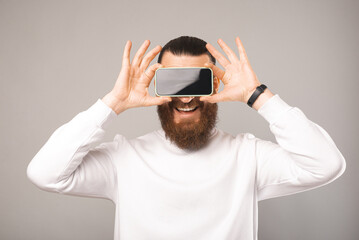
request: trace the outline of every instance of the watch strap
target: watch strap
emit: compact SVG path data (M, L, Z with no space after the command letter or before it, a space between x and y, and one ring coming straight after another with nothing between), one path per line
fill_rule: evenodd
M267 87L266 85L262 84L259 86L258 86L249 99L247 103L251 108L252 106L259 96L261 94L262 94Z

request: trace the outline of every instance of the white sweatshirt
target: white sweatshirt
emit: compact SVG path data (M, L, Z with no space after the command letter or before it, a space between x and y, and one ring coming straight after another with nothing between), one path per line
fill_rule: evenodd
M257 240L258 201L300 192L325 185L342 175L346 166L345 160L333 141L325 130L308 119L299 108L288 106L276 93L257 111L267 122L278 143L259 139L249 133L243 133L233 136L218 129L214 129L209 146L199 151L190 152L182 150L165 138L163 130L158 130L129 141L124 136L117 134L112 142L102 142L107 126L116 118L117 114L100 99L85 111L81 112L70 121L58 128L31 161L27 170L28 178L42 190L72 195L104 198L112 200L116 206L114 236L115 240L243 240Z

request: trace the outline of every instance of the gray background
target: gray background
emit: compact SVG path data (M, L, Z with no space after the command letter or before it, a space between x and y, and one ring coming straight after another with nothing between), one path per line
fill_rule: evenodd
M254 1L130 1L0 1L0 105L1 109L0 214L0 239L113 239L114 205L108 200L68 196L40 191L26 177L26 167L55 129L72 119L79 112L85 110L112 89L121 68L121 59L126 39L133 42L131 57L146 38L151 40L151 49L181 35L197 36L211 43L223 53L216 41L220 37L236 52L235 37L241 38L253 68L260 80L289 104L300 108L308 118L322 126L332 137L347 161L347 169L343 176L333 183L308 192L260 202L259 217L259 239L353 240L359 238L358 150L358 40L359 1L294 1L290 0ZM219 128L231 133L250 132L260 138L275 141L266 121L254 110L242 103L220 103ZM117 132L130 138L139 136L160 127L155 107L130 109L121 115L112 124L105 139L111 141Z

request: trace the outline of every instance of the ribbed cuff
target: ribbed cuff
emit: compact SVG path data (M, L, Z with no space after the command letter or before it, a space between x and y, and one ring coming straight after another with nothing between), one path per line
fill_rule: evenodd
M269 99L258 109L258 113L263 117L271 124L275 123L280 117L282 114L293 108L281 99L278 94L276 94Z
M94 120L97 126L102 127L100 128L106 129L109 125L117 116L117 114L99 98L86 112L90 115L90 118Z

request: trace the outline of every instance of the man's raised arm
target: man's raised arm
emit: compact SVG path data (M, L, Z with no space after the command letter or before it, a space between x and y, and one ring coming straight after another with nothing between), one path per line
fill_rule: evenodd
M81 195L106 198L114 201L116 188L116 174L111 157L108 152L108 148L116 148L115 142L109 143L103 143L98 146L95 146L102 141L107 127L117 116L105 103L99 99L90 108L78 114L71 120L65 124L57 128L40 150L34 157L28 166L27 171L28 178L37 186L42 189L48 191L76 195Z
M301 192L325 185L333 181L343 174L346 167L346 163L343 156L328 133L321 127L307 118L299 108L290 106L279 97L279 95L275 95L268 100L264 105L259 108L258 112L269 124L270 129L276 139L278 144L256 138L252 138L255 142L257 169L256 179L258 195L258 200L262 200Z
M256 144L257 178L258 200L291 194L324 185L336 179L344 172L346 165L344 158L327 132L317 124L309 120L299 108L289 106L278 95L274 95L268 88L259 96L252 106L260 114L269 122L271 131L277 140L278 144L252 137ZM212 68L215 76L222 80L224 87L222 91L214 95L201 97L203 101L215 102L226 101L238 101L246 103L261 84L249 63L247 55L239 38L237 36L236 41L240 58L231 50L223 40L219 38L218 43L227 55L228 59L208 43L206 47L225 69L224 71L212 64L206 65Z
M148 87L152 79L157 68L161 66L160 64L155 64L149 67L148 66L161 49L160 45L153 49L143 57L151 41L146 40L137 52L131 65L130 54L131 42L127 41L124 52L121 71L113 89L105 96L101 99L99 99L87 110L79 113L70 121L60 127L55 131L29 164L27 170L28 177L35 185L44 190L74 195L98 197L106 198L115 201L117 187L116 168L112 159L111 152L116 151L119 146L117 141L98 144L102 141L107 127L112 120L120 113L130 108L145 106L158 105L172 100L171 98L150 96L148 92Z

